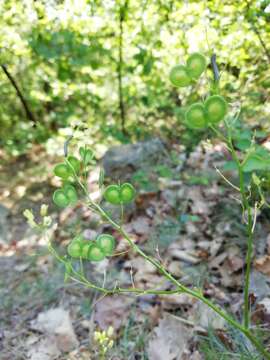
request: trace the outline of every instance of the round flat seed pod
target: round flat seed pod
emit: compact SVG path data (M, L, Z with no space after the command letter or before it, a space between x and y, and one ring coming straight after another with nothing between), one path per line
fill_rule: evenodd
M185 87L190 85L192 81L187 71L187 70L186 66L182 65L178 65L174 67L173 67L170 73L169 77L172 84L177 87Z
M105 190L103 195L106 201L110 203L115 205L120 204L121 200L120 195L120 187L117 185L109 185Z
M76 157L72 156L68 156L67 161L68 161L67 163L70 168L73 174L73 172L74 170L76 174L79 173L80 169L80 162Z
M103 234L99 235L96 241L98 245L106 256L112 255L113 252L115 248L115 238L109 234Z
M62 163L60 163L55 166L53 171L55 175L56 176L61 178L65 180L68 179L71 174L70 170L66 164Z
M213 95L213 96L208 97L206 101L205 102L205 108L208 122L213 123L217 123L222 120L225 116L227 112L228 108L228 105L225 99L221 96L217 95Z
M70 256L74 258L78 258L82 256L81 255L82 247L81 242L73 240L68 246L67 251Z
M59 189L60 190L56 190L53 195L53 201L57 206L61 207L65 207L69 205L70 201L69 199L63 190Z
M100 261L104 259L105 257L105 255L101 248L96 244L92 244L89 248L88 255L88 260L93 261Z
M81 247L81 254L80 256L84 259L88 259L88 255L91 244L90 242L82 242Z
M136 193L135 188L129 183L125 183L120 186L120 194L121 202L124 203L128 203L132 201L135 197Z
M187 71L190 77L197 79L199 78L201 74L205 71L207 64L206 59L202 54L198 53L194 53L190 55L187 60Z
M77 193L75 189L72 185L67 185L65 186L64 187L64 192L66 196L69 200L70 205L71 204L75 204L77 202L78 198Z
M205 110L203 104L199 103L195 103L189 107L185 114L185 122L188 127L195 130L199 130L203 129L207 127L207 122L205 114Z

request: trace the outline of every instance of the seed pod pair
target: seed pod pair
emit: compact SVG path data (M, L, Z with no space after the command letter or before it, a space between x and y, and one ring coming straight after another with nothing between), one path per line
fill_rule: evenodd
M63 188L56 190L53 195L53 200L56 205L60 207L66 207L70 205L74 205L77 201L78 200L77 193L75 189L72 185L68 184L64 184Z
M80 162L76 157L72 156L68 156L66 163L61 163L56 165L53 171L54 171L55 176L62 178L64 180L66 180L75 173L78 174L80 170L81 164L80 166Z
M191 85L194 80L197 80L205 70L207 64L206 59L202 54L198 53L194 53L189 56L187 60L186 65L178 65L172 68L172 69L169 76L171 81L174 86L179 87L185 87Z
M196 103L191 105L188 109L185 114L185 119L186 125L190 128L195 130L199 130L204 129L210 124L214 125L223 120L228 110L228 106L226 100L222 96L216 95L208 97L205 103Z
M135 198L136 192L133 186L129 183L125 183L121 185L110 185L105 189L104 194L103 194L106 201L114 205L126 204L127 203L131 202Z

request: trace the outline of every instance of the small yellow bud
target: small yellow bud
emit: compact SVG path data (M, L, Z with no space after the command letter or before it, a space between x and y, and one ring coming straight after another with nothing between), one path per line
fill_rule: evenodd
M112 337L114 332L114 330L112 326L109 326L108 330L107 328L107 335L110 337Z
M40 210L40 214L43 218L44 217L47 215L48 211L48 205L44 204L42 204Z
M23 213L24 217L29 221L33 221L34 220L34 216L31 210L27 209L25 209Z
M34 217L34 216L31 210L27 209L25 210L24 210L23 214L28 221L29 226L32 228L38 227L38 224L35 222Z
M112 348L113 346L114 341L112 340L110 340L108 344L108 348Z
M48 227L50 226L52 222L52 218L49 216L44 216L43 221L43 226Z

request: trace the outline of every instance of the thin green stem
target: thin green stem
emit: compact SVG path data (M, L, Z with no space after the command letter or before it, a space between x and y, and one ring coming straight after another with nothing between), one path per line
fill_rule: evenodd
M249 339L257 349L259 351L268 359L270 359L270 355L263 347L253 336L246 327L244 327L216 305L211 301L203 296L200 291L190 289L177 281L161 264L151 257L146 254L133 242L125 231L108 216L100 206L96 204L96 206L100 212L103 217L107 219L107 220L115 229L119 231L122 236L127 240L131 247L147 261L154 265L161 274L162 274L172 283L179 289L178 291L185 293L201 301L222 317L226 322L230 324L235 328L236 328L248 337ZM134 291L134 289L125 289L126 292L129 292L129 290L133 290L132 292L136 292L138 293L137 289ZM142 293L153 293L146 290Z
M120 206L121 212L121 218L120 222L121 226L123 225L124 221L124 206L122 202L121 202Z
M113 228L119 232L127 241L133 250L143 257L147 261L154 265L157 270L174 285L176 286L176 290L159 290L151 289L145 290L133 288L128 288L124 289L117 287L112 290L97 286L91 283L83 276L72 268L70 269L79 277L79 282L84 284L86 286L102 292L106 294L122 293L153 294L162 295L183 292L201 301L224 319L228 323L241 332L249 339L254 346L266 359L270 360L270 354L264 347L252 334L249 329L249 304L248 299L251 261L253 236L252 235L252 217L251 212L245 192L242 167L233 146L230 135L227 144L229 145L232 155L238 166L239 176L239 184L244 210L248 210L248 226L249 236L247 258L247 268L245 290L245 321L243 325L234 320L231 316L208 299L198 290L188 288L182 284L176 279L165 269L163 265L153 258L144 253L131 239L122 227L122 226L118 224L101 208L99 204L95 203L90 197L87 190L74 171L74 177L84 192L87 198L89 208L93 209L98 212L101 216L111 224Z
M251 210L246 193L244 181L243 165L238 158L232 142L231 132L229 129L228 135L229 133L228 139L231 151L232 156L237 165L239 180L239 187L241 195L244 214L247 213L247 233L248 239L247 243L246 264L246 268L244 290L244 326L247 330L250 325L250 314L249 293L250 281L251 267L253 247L253 222Z
M251 209L249 205L248 208L248 225L247 223L248 238L246 260L246 271L245 278L244 299L244 325L248 330L250 323L250 313L249 294L251 268L251 267L253 248L253 230L252 232L253 224Z

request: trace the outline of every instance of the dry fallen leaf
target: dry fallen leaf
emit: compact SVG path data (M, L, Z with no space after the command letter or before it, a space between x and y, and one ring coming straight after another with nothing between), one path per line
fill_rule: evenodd
M191 335L191 329L179 321L176 316L173 316L167 313L165 313L163 317L159 322L158 326L154 328L154 336L149 342L148 350L148 354L149 360L180 360L183 353L187 347L188 341Z
M125 262L124 267L130 274L130 281L135 284L136 287L143 288L147 288L151 287L160 286L163 282L164 284L164 279L160 277L161 276L156 273L156 268L150 263L146 261L142 258L137 256L137 257Z
M27 353L27 358L29 358L29 360L53 360L58 358L61 354L57 346L56 340L51 337L47 337L49 338L42 339L30 346L30 347Z
M134 232L139 235L145 235L149 234L150 230L150 222L149 218L144 216L139 216L141 217L138 217L134 220L132 222L130 225L131 225Z
M266 314L267 314L269 318L270 316L270 298L266 298L262 300L258 303L258 304L263 306Z
M175 359L175 355L174 353L170 353L170 347L169 345L164 338L160 337L155 338L149 342L149 346L148 351L149 360L162 360L166 359L167 360L171 360Z
M116 296L107 296L97 302L94 312L94 319L97 323L99 327L103 330L107 329L111 325L117 331L126 320L128 316L131 305L134 301L131 297L118 295Z
M270 298L264 298L264 299L257 303L255 310L252 314L252 321L256 323L260 323L259 322L268 326L269 326L270 320Z
M195 306L194 310L191 314L190 312L189 320L200 326L204 328L208 328L210 326L215 329L223 329L225 326L225 320L222 318L210 308L205 304L201 302L197 302Z
M197 351L193 352L195 353L190 354L190 352L186 354L183 354L183 356L181 360L203 360L203 355L202 355Z
M47 339L49 337L54 339L57 347L60 351L67 352L78 346L78 341L75 334L70 317L68 311L61 308L56 308L40 313L37 318L31 322L31 328L38 331L43 332Z
M181 265L179 261L175 260L176 261L169 261L168 265L167 266L167 270L174 276L179 278L183 273L181 270Z
M267 254L270 255L270 233L267 237L266 243L267 245Z
M260 300L264 298L270 294L270 287L268 283L268 277L260 272L255 270L253 270L251 274L250 285L250 293L252 293L256 298L256 299Z
M211 212L210 208L211 204L207 201L206 201L205 197L202 193L202 188L198 186L192 186L187 189L186 194L186 198L191 200L192 204L191 209L193 214L209 215Z
M175 294L163 295L158 297L162 303L162 307L165 309L172 309L184 307L189 306L187 307L192 307L198 300L186 294L182 293L180 294Z
M168 249L168 254L173 258L178 259L185 262L193 264L197 264L202 261L201 260L200 258L196 257L196 255L187 251L183 250L181 250L181 245L175 242L176 243L171 244Z
M256 260L255 261L255 268L262 273L269 276L270 274L270 255L266 255Z

